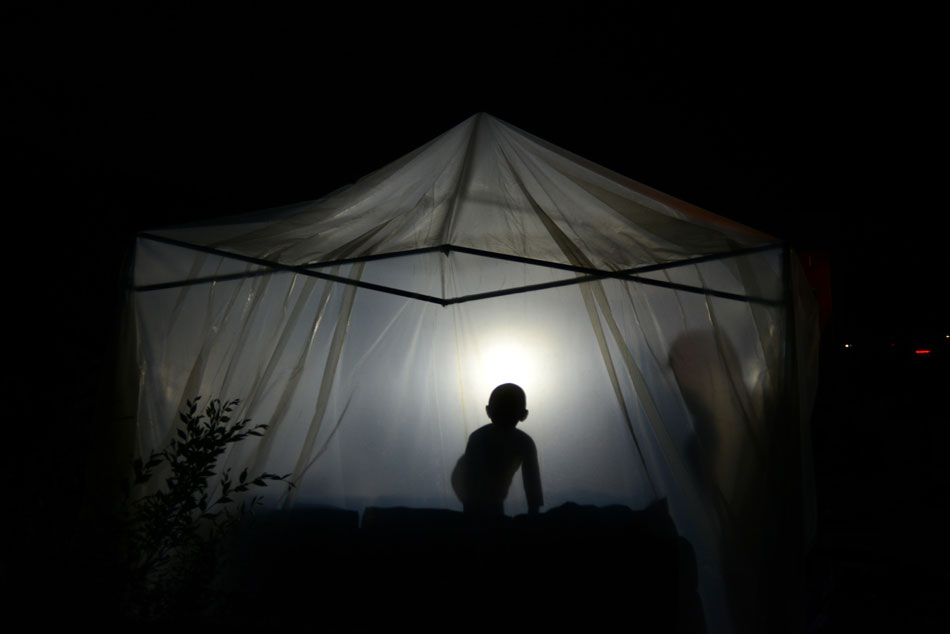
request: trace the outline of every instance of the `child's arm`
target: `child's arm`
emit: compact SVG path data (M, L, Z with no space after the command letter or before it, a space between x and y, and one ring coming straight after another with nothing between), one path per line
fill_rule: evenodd
M532 439L526 436L525 451L522 464L522 471L523 483L527 501L529 513L534 514L538 512L540 507L543 506L543 498L538 460L536 447Z

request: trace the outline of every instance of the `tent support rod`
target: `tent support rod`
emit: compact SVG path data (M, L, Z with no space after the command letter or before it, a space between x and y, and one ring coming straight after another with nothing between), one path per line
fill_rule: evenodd
M426 247L386 253L361 256L340 259L321 262L312 262L301 265L310 268L322 268L339 265L343 265L361 262L366 262L394 258L419 255L436 252L441 252L447 255L449 250L455 248L448 245L439 245L441 246Z
M386 293L438 304L443 306L453 301L400 289L316 271L304 270L295 270L291 267L276 267L271 269L242 273L200 278L189 280L138 286L134 287L134 291L150 291L242 279L287 272L359 287Z
M574 265L487 251L479 249L448 244L380 254L360 256L320 262L311 262L289 268L305 268L310 269L418 255L436 252L441 252L447 255L452 251L473 255L586 274L599 277L621 277L683 266L693 265L715 260L741 256L771 250L783 249L782 244L770 244L742 249L726 253L701 256L671 262L624 269L615 272ZM152 234L144 233L139 236L187 248L206 251L218 255L262 263L277 268L284 266L268 261L230 253L209 247L205 247Z
M772 249L780 249L781 245L770 244L762 246L744 249L722 254L715 254L680 260L674 262L650 265L615 271L606 271L593 268L547 261L511 255L495 253L478 249L449 245L444 245L442 249L457 252L551 268L581 273L597 277L613 277L624 278L630 275L677 267L697 264L708 261L749 254Z
M623 272L629 274L637 274L678 267L698 264L711 261L723 259L736 256L742 256L772 250L777 250L782 248L782 244L770 244L756 247L751 247L723 254L715 254L685 259L674 262L643 266L624 270Z
M274 273L279 272L271 269L263 269L261 270L221 275L196 278L186 280L137 286L133 287L135 291L149 291L198 285L219 282L223 282L274 274Z
M420 253L441 251L446 253L455 251L506 260L539 265L584 274L574 278L446 299L311 270L314 265L285 265L267 260L227 252L210 247L192 244L150 234L140 234L145 238L211 254L238 260L265 267L267 270L238 273L134 287L137 292L232 280L269 274L279 271L289 272L356 286L445 306L483 299L569 285L610 278L739 301L775 306L783 305L783 301L752 297L637 276L633 273L652 271L774 248L781 248L781 245L771 245L735 252L725 255L703 256L673 263L656 265L614 272L498 254L462 247L447 245L404 252L338 260L332 263L322 263L318 266L340 265Z
M446 305L461 303L501 296L521 293L589 282L609 277L642 284L711 296L738 301L761 304L771 306L779 306L784 305L782 301L740 295L726 292L700 288L682 284L634 276L616 275L588 275L568 279L501 290L462 296L441 301Z
M445 300L436 297L334 275L311 270L303 266L286 265L263 259L228 252L205 246L193 244L150 234L140 234L141 237L177 246L266 267L266 270L246 272L149 285L134 286L134 291L147 291L246 278L281 272L288 272L351 285L414 299L445 305Z
M531 265L599 276L630 275L655 271L665 269L698 264L719 259L756 253L769 250L782 249L782 244L771 244L737 250L728 253L707 255L666 263L649 265L612 272L587 267L498 253L467 247L445 244L439 246L349 258L320 262L312 262L302 266L317 268L390 258L408 256L436 252L441 252L447 255L451 252L455 252L522 263Z

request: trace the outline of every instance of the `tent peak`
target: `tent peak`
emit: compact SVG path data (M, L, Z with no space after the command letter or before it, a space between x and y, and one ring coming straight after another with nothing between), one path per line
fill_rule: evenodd
M480 110L421 147L325 197L228 221L153 232L187 243L292 266L432 248L446 244L540 261L617 271L723 254L779 242L771 237L669 196L556 146Z

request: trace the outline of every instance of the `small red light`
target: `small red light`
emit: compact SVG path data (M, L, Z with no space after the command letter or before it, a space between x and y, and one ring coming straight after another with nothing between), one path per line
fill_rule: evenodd
M924 349L919 349L914 351L916 354L921 355L930 354L931 352L930 350Z

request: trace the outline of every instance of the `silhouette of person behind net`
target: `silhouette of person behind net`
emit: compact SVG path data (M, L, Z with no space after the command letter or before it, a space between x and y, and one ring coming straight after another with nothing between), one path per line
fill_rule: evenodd
M515 474L520 466L529 513L535 514L543 504L542 492L536 446L530 436L515 426L527 418L525 391L517 385L509 383L496 387L491 394L486 411L492 422L479 428L470 435L465 452L458 462L452 474L452 485L466 513L487 516L504 516L503 504Z

